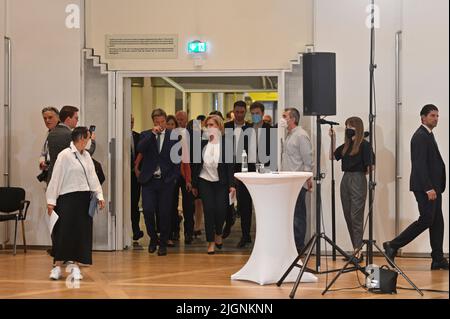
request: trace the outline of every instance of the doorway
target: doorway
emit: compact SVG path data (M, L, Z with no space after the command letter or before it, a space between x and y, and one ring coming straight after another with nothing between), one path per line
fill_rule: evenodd
M224 118L232 110L234 102L238 100L244 100L249 105L255 101L262 102L265 106L267 113L275 120L284 109L284 81L280 80L284 74L280 72L266 71L268 72L248 72L242 73L220 72L188 72L182 73L128 72L117 72L116 79L116 153L116 180L121 181L115 184L115 204L117 208L116 223L116 246L118 251L132 246L132 240L130 208L131 171L130 173L131 113L135 119L134 131L140 132L151 129L153 125L150 115L153 108L163 108L168 115L174 115L178 111L182 110L188 112L188 119L196 119L198 115L207 115L213 111L220 111ZM143 215L140 221L143 227ZM248 121L250 116L248 111Z

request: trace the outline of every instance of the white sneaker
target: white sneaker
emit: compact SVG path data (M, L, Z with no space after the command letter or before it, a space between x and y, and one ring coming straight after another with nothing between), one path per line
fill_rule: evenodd
M76 267L73 267L71 271L72 277L75 280L82 280L83 278L83 277L80 270L78 266L74 266Z
M57 267L54 267L51 271L49 278L53 280L59 280L61 277L61 270L60 266L55 266Z

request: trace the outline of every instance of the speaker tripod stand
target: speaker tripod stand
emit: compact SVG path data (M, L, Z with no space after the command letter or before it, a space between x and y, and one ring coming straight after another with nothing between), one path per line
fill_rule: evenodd
M355 257L366 245L366 266L373 265L373 247L375 247L388 261L391 266L423 297L423 293L385 253L376 243L376 242L373 238L373 207L376 184L374 173L374 169L369 168L369 211L368 215L369 227L369 240L363 240L363 244L358 248L354 254ZM375 130L375 126L374 124L376 115L374 113L376 105L374 96L375 92L374 87L374 72L376 68L375 60L375 25L374 21L375 17L375 7L374 0L370 0L371 12L371 20L370 45L369 86L369 132L370 156L370 163L374 163L374 155L372 151L374 144ZM322 293L323 296L343 273L353 271L346 269L350 262L347 262Z
M353 271L357 270L362 272L367 275L365 269L359 265L358 261L343 250L324 233L321 229L321 182L325 175L321 173L320 161L321 139L321 126L322 122L319 115L317 117L316 124L317 134L317 144L316 151L317 149L316 164L316 175L315 179L316 185L316 231L307 244L301 251L277 283L277 286L281 286L284 281L289 274L295 267L300 268L300 272L296 280L293 288L289 296L292 300L294 297L305 270L315 274L321 274L340 271L345 272ZM320 271L321 259L321 241L322 239L329 243L332 247L349 260L349 263L353 263L354 267L343 270L336 269L334 270ZM314 270L307 268L309 262L314 248L316 248L316 269ZM306 253L306 258L303 264L299 264L299 262L304 253Z

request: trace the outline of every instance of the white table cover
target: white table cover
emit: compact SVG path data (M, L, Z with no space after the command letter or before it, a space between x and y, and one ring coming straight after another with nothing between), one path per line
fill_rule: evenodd
M276 283L298 255L295 244L294 238L293 223L295 204L301 188L308 178L313 177L311 172L280 172L263 174L257 173L236 173L235 177L245 184L252 198L256 215L256 236L254 246L250 257L244 267L231 276L231 280L243 280L252 281L263 285ZM295 266L284 282L295 282L300 270ZM301 282L317 282L317 277L310 273L304 272Z

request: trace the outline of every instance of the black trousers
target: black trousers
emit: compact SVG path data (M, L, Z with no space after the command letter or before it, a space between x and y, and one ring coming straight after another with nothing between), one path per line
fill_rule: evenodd
M215 235L221 236L229 200L229 191L227 186L222 184L219 182L210 182L200 178L199 181L199 193L203 203L204 216L205 220L205 230L207 242L215 242Z
M182 202L184 221L184 230L185 238L192 238L194 230L194 214L195 210L194 197L192 193L186 190L186 183L183 177L180 178L179 186L182 192Z
M390 242L391 246L395 249L398 249L408 244L427 229L429 229L430 235L430 242L432 250L431 255L434 261L439 261L443 259L443 247L444 227L444 223L442 211L442 194L437 194L437 199L432 201L428 200L428 195L424 192L414 192L418 205L420 214L419 219L406 228L402 233Z
M250 195L245 185L241 181L237 181L237 209L239 210L241 218L241 225L242 237L247 240L250 240L250 233L252 217L252 200Z
M305 247L305 242L304 244L305 239L307 222L307 218L306 199L307 189L302 187L296 202L294 214L294 233L296 248L299 250Z
M166 247L170 231L171 216L173 205L173 197L175 186L175 179L168 182L159 179L153 179L146 184L142 186L142 192L144 215L147 232L151 240L150 245L156 245L158 238L156 230L156 217L158 216L159 221L160 241L161 247Z
M135 173L134 175L134 171L132 171L131 176L131 218L133 235L138 236L141 230L140 227L140 221L139 200L140 198L141 186L137 179Z
M179 238L180 227L179 218L178 206L179 198L179 181L177 180L174 190L173 195L171 213L171 226L169 238L170 240L174 240Z

